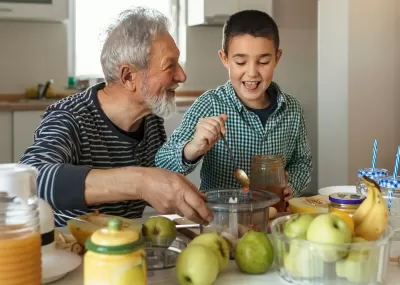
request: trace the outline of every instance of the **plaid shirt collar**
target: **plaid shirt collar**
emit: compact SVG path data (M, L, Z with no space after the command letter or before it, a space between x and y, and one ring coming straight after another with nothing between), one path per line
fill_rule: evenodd
M236 94L235 90L234 89L230 80L229 80L222 86L225 90L224 94L225 93L227 96L226 98L220 98L222 99L226 99L234 104L235 108L237 109L239 113L244 112L248 112L248 110L240 100ZM277 97L277 108L275 112L283 111L286 105L286 102L284 94L278 84L272 81L270 85L267 90L272 89L276 91Z

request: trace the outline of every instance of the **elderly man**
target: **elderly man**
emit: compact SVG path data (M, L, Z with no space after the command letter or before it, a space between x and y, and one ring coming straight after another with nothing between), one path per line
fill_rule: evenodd
M169 22L165 16L151 9L138 8L123 12L115 23L108 28L101 56L101 63L106 82L93 86L82 92L61 100L48 107L41 123L35 133L33 145L29 147L21 159L20 163L31 165L38 169L38 195L48 201L54 209L57 226L64 226L67 219L61 215L73 217L98 210L102 213L116 215L128 218L137 218L141 216L147 203L161 213L176 213L198 222L205 223L212 220L212 215L204 203L204 196L182 175L167 170L155 168L155 154L166 140L162 117L172 114L175 107L175 90L187 77L178 62L180 52L168 31Z

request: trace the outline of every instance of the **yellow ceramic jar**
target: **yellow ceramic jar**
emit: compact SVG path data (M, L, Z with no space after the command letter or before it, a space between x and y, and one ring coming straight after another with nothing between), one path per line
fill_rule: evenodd
M87 251L84 257L84 285L145 285L147 278L146 254L144 248L144 242L141 237L140 233L136 232L131 228L126 228L122 229L120 220L116 219L111 219L108 224L108 228L104 228L96 231L86 242L86 247Z

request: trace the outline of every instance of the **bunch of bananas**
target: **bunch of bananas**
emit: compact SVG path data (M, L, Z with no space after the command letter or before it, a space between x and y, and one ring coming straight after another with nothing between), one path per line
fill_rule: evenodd
M355 234L357 237L361 237L367 240L372 241L378 240L386 229L389 222L389 212L386 204L383 198L379 185L373 180L368 177L364 176L361 180L368 186L368 193L367 197L360 206L357 210L352 217L355 225Z

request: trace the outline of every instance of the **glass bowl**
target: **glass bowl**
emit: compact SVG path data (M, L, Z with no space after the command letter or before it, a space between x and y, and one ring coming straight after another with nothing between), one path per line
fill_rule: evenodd
M384 284L389 259L390 243L390 239L395 233L389 225L380 240L369 242L352 243L340 244L328 244L313 242L301 239L288 238L283 232L285 223L300 214L296 214L277 218L271 223L271 236L274 247L275 257L275 262L279 275L286 281L294 284L309 285L329 285L334 284L349 285ZM307 215L321 215L319 213Z
M227 238L231 243L232 247L236 244L237 240L245 234L248 230L267 232L269 213L269 207L276 204L281 200L278 196L268 191L256 190L251 190L245 194L242 189L217 189L207 191L207 204L214 216L214 220L207 226L200 226L200 233L215 232Z

